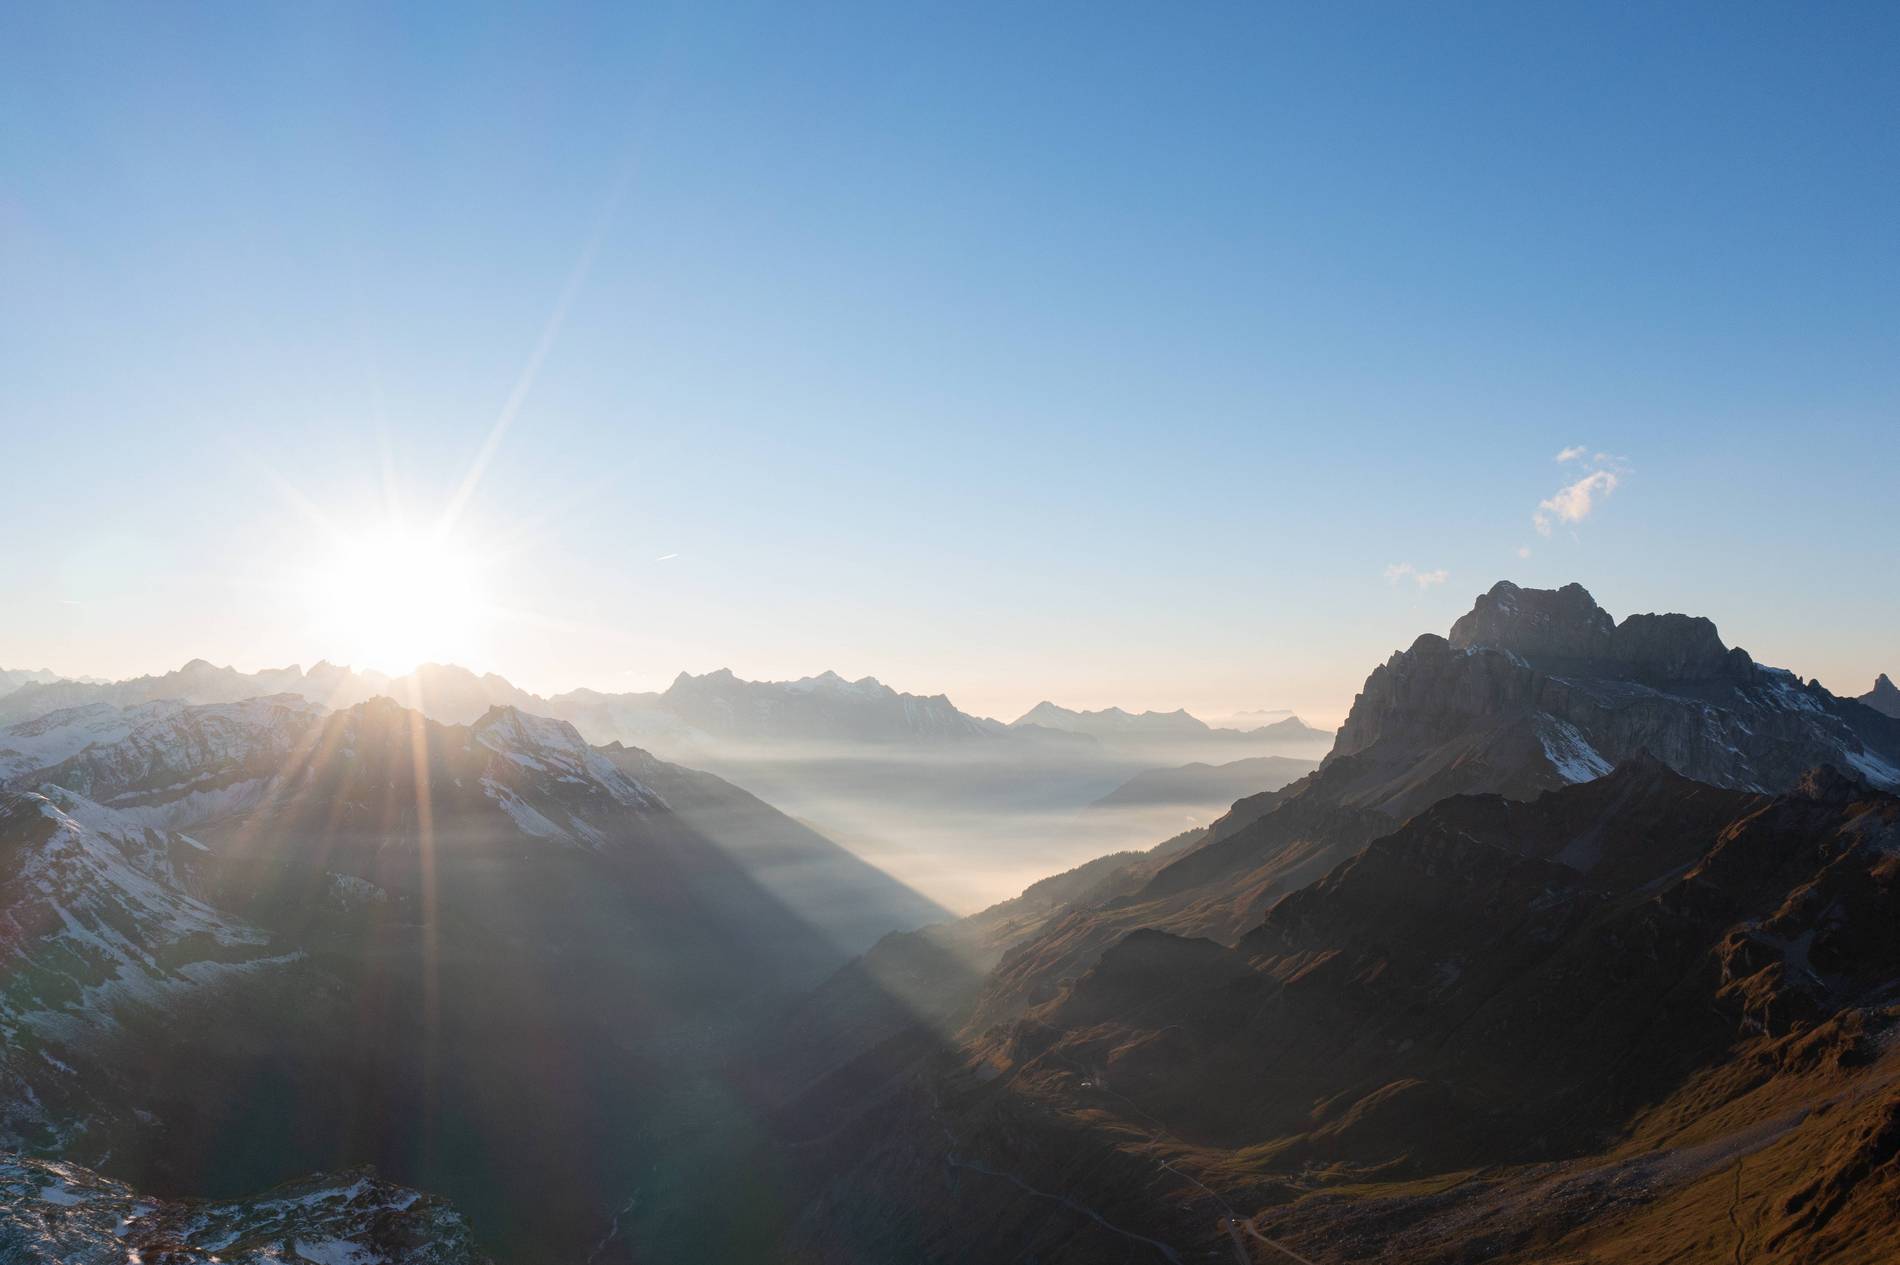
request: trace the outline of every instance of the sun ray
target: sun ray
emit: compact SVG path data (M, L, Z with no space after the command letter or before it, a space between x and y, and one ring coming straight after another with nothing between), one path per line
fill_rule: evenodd
M443 515L442 530L452 530L471 499L501 443L521 411L565 323L570 310L589 277L612 220L630 184L632 172L630 167L613 186L579 255L568 276L517 380Z

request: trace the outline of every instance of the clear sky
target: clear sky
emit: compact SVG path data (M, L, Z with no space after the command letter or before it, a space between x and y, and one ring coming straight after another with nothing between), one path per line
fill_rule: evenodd
M682 669L778 678L836 668L1010 717L1034 702L1221 710L1286 706L1335 722L1374 662L1452 619L1496 579L1588 585L1613 613L1672 608L1713 616L1729 641L1849 693L1900 667L1900 75L1900 6L1089 4L9 5L0 8L0 442L6 476L0 665L115 676L168 669L195 655L244 666L441 653L541 690L660 686ZM360 592L407 606L402 638L348 607ZM390 569L430 575L411 593Z

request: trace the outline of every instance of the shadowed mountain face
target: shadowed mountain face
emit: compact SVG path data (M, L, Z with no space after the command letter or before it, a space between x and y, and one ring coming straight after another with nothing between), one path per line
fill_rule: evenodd
M7 1091L0 1103L5 1143L89 1164L159 1195L235 1196L309 1171L372 1162L392 1178L453 1197L503 1259L569 1261L585 1257L629 1198L664 1206L678 1195L651 1170L669 1135L744 1120L748 1107L718 1070L738 1035L819 981L879 934L941 916L937 909L735 787L628 748L591 748L563 723L496 708L472 726L442 726L385 700L327 715L297 697L200 708L165 706L106 723L92 712L34 734L46 755L71 747L70 725L107 736L56 762L14 776L0 799L0 894L7 964L0 999Z
M1140 929L1121 938L1045 1003L922 1052L910 1079L886 1078L851 1127L817 1143L835 1167L822 1206L787 1226L792 1251L818 1259L1000 1259L1030 1251L1047 1261L1215 1259L1237 1230L1240 1259L1274 1260L1273 1239L1314 1261L1443 1261L1482 1246L1484 1260L1651 1259L1607 1246L1654 1234L1660 1261L1732 1243L1731 1208L1776 1259L1882 1261L1900 1244L1890 1122L1900 1118L1900 1013L1890 992L1900 973L1900 800L1826 769L1776 797L1688 782L1655 761L1634 761L1602 779L1519 803L1488 795L1447 799L1283 901L1234 945ZM791 1130L843 1113L838 1097L786 1113ZM810 1094L844 1095L835 1081Z
M1039 1258L1045 1260L1280 1259L1274 1226L1309 1260L1548 1259L1542 1249L1627 1223L1667 1245L1654 1259L1694 1259L1728 1230L1733 1198L1704 1213L1708 1181L1733 1183L1736 1159L1761 1155L1750 1229L1797 1259L1882 1260L1899 1244L1887 1201L1885 1118L1900 1118L1900 1061L1888 1056L1889 989L1900 972L1893 889L1900 737L1888 719L1724 647L1708 622L1675 615L1612 620L1577 586L1546 593L1498 585L1444 638L1426 636L1373 673L1323 767L1287 788L1240 800L1226 817L1160 854L1114 857L1030 917L995 910L925 937L892 938L827 986L820 1005L837 1011L866 978L890 980L883 997L927 981L959 1001L871 1031L874 1047L832 1049L781 1113L787 1136L828 1154L825 1192L784 1226L788 1251L818 1260Z
M310 1171L374 1163L395 1182L452 1197L499 1260L1272 1260L1496 1260L1891 1259L1900 1135L1900 903L1900 723L1726 648L1706 621L1671 615L1612 620L1577 586L1546 592L1498 585L1443 637L1425 636L1373 672L1326 762L1287 785L1243 797L1210 826L1074 867L972 917L917 929L937 912L816 834L727 783L513 706L447 726L383 699L332 712L296 693L207 704L95 698L0 727L0 1146L81 1163L21 1199L20 1234L96 1234L103 1221L58 1213L68 1188L106 1204L151 1195L174 1227L195 1225L177 1196L214 1196L266 1236L277 1204L250 1193ZM1034 796L1063 761L1020 754L1105 743L1028 727L888 748L1012 752L1010 786ZM691 677L709 723L790 724L774 687ZM888 779L855 738L831 764L914 810L950 815L954 789ZM813 678L808 726L854 697L895 718L905 695ZM378 1187L335 1225L349 1247L408 1195ZM355 1189L347 1177L311 1179L311 1193Z
M1886 787L1900 784L1900 724L1721 646L1708 622L1680 616L1636 616L1617 626L1578 586L1545 593L1500 583L1444 638L1428 634L1372 672L1322 767L1288 787L1240 800L1193 848L1169 860L1112 902L1073 911L1059 929L1023 942L989 980L977 1016L987 1022L1007 1016L1087 968L1107 946L1132 929L1151 928L1230 943L1253 927L1274 901L1319 878L1414 812L1456 793L1491 792L1519 800L1597 777L1615 762L1652 754L1673 769L1717 786L1751 791L1787 789L1815 764L1832 763Z
M1426 635L1370 675L1327 761L1337 799L1403 815L1456 791L1491 790L1519 796L1600 775L1616 763L1647 751L1685 774L1720 786L1782 790L1822 759L1884 786L1900 786L1900 729L1782 670L1757 666L1744 650L1725 648L1710 621L1679 615L1635 615L1615 624L1579 585L1543 592L1500 582L1453 626L1449 639Z

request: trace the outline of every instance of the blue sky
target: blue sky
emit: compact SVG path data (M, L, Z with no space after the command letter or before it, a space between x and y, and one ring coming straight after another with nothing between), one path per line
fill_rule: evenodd
M468 487L452 547L479 562L484 617L444 649L535 688L642 688L719 665L769 678L836 668L1012 716L1037 700L1219 710L1283 706L1335 721L1374 662L1452 619L1495 579L1585 583L1613 613L1670 608L1711 615L1730 641L1849 693L1900 667L1894 496L1900 460L1900 175L1894 6L679 5L461 6L7 6L0 25L0 432L10 474L0 664L122 676L202 656L247 667L350 656L308 599L342 532L377 541L395 487L404 516L432 523ZM1600 469L1617 479L1580 520L1533 526L1540 503ZM517 396L477 483L467 476Z

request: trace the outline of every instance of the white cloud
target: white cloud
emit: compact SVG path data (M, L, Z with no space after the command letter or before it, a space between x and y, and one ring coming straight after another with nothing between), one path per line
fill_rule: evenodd
M1412 564L1408 562L1388 565L1385 569L1384 575L1389 584L1397 584L1400 580L1410 577L1420 590L1444 584L1449 578L1449 572L1443 568L1426 571L1421 571Z
M1569 484L1550 497L1542 501L1533 516L1533 524L1540 534L1549 536L1555 522L1575 524L1581 522L1591 514L1598 500L1607 498L1620 484L1620 475L1612 470L1598 469Z
M1578 445L1563 448L1555 457L1555 461L1559 463L1566 463L1583 457L1588 450L1585 446Z

